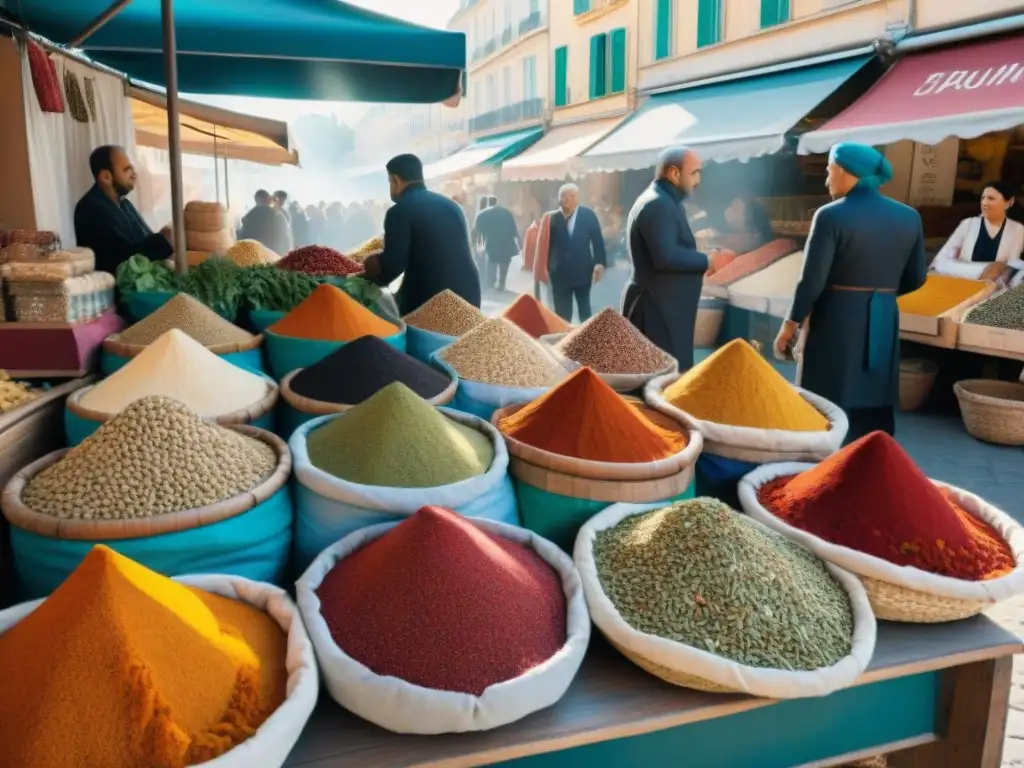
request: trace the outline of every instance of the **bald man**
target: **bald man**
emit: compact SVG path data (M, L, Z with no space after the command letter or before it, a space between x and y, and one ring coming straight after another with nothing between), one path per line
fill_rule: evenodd
M649 340L677 359L681 372L693 367L693 339L704 274L709 270L709 257L698 250L682 204L700 183L702 163L695 153L683 147L673 147L663 151L659 159L655 179L648 189L636 200L627 220L628 251L633 265L633 276L624 293L623 313Z

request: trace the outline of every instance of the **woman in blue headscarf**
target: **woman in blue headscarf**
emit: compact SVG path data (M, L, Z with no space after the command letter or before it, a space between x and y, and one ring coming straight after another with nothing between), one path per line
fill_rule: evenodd
M803 272L795 293L792 309L776 340L776 353L790 353L800 327L804 327L801 386L835 403L846 411L850 422L847 443L876 430L895 434L895 407L898 402L899 370L899 315L896 298L923 286L927 269L920 215L914 209L883 196L877 189L892 178L892 169L887 159L872 146L843 142L830 152L826 185L834 201L816 211L806 245Z

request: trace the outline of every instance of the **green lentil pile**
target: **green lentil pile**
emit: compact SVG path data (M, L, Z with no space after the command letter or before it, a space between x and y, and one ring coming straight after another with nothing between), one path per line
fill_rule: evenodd
M445 289L403 319L409 325L424 330L450 336L461 336L482 323L487 319L482 312L449 289Z
M537 388L553 386L566 377L567 371L544 348L541 344L505 318L493 318L485 321L441 352L440 357L455 369L461 378L500 386Z
M624 620L638 631L676 641L751 667L791 670L810 670L831 666L851 652L853 621L849 597L816 556L712 498L697 498L626 519L596 537L594 554L601 586Z
M159 395L137 400L59 460L29 481L22 494L23 503L34 511L64 519L130 519L155 516L206 506L247 492L268 478L277 465L276 453L269 445L231 430L204 422L179 402Z
M224 319L211 309L190 295L179 293L150 315L121 332L116 338L124 344L144 346L152 343L167 331L175 328L184 332L206 347L223 344L242 343L252 340L253 335Z
M450 419L401 383L397 382L385 387L358 405L307 435L307 449L311 463L325 472L353 483L382 487L436 487L462 481L487 472L494 458L493 444L488 435Z
M1024 285L1023 285L984 302L969 311L965 317L964 322L992 327L1016 330L1024 330Z

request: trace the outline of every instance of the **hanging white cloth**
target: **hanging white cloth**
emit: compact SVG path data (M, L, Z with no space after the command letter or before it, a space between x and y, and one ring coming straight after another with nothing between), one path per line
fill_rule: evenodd
M78 201L93 184L88 158L94 149L107 144L123 146L131 158L135 150L134 133L129 102L125 94L125 81L121 78L95 69L63 56L55 55L58 81L66 103L69 99L64 87L66 71L77 77L82 94L86 92L86 78L92 79L95 113L90 107L88 122L77 122L67 108L63 114L41 112L34 88L27 53L23 46L21 50L23 92L33 199L38 229L57 233L66 247L75 246L74 209Z

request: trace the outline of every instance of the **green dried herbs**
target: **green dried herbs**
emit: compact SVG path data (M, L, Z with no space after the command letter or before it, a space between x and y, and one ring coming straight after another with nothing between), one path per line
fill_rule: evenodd
M593 553L602 588L625 621L638 631L676 641L751 667L791 670L810 670L832 666L852 651L853 618L848 595L816 557L803 548L766 529L713 498L698 498L628 518L597 535Z

